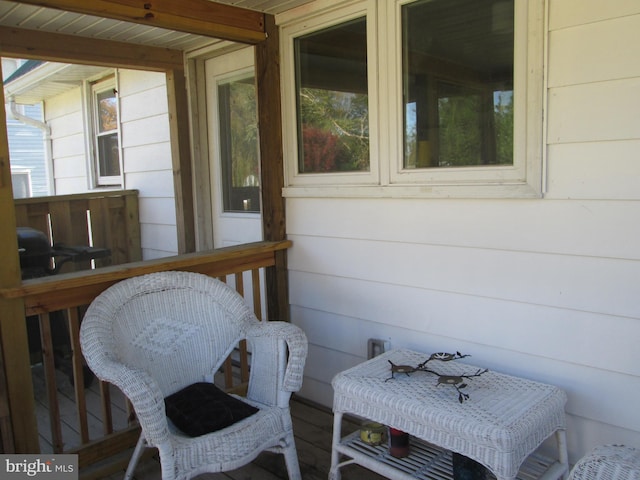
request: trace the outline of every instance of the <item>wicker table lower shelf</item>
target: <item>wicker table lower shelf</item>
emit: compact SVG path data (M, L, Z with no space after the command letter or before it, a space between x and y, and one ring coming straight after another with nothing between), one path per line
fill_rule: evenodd
M411 455L404 458L395 458L389 454L387 444L372 446L362 441L358 431L342 439L335 449L350 458L339 465L344 466L355 463L390 478L406 480L412 479L425 480L449 480L453 478L452 471L452 456L450 451L423 441L415 437L411 437L410 442ZM517 480L536 480L544 477L557 478L556 468L562 470L562 466L550 458L534 453L525 460L517 476ZM492 473L488 472L488 479L492 480L496 478Z
M411 375L392 375L390 365L418 365L429 357L422 353L396 348L337 374L332 381L334 392L334 422L330 476L331 480L340 480L340 467L350 462L340 463L339 454L350 456L352 461L393 479L430 478L420 476L422 465L415 466L415 471L395 467L383 456L381 460L355 448L356 443L344 441L341 431L342 416L347 414L388 426L407 433L413 437L469 458L485 466L500 480L515 480L529 454L537 451L544 441L553 437L557 448L557 459L542 476L546 480L565 478L568 472L564 407L567 399L566 394L557 387L491 371L473 377L465 392L471 396L461 403L454 390L443 387L427 373L415 372ZM437 366L439 373L453 378L480 371L479 367L456 362L441 361ZM412 461L410 456L400 467Z

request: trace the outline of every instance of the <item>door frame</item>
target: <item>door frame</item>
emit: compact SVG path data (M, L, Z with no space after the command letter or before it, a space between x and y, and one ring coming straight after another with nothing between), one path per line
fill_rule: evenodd
M273 16L267 15L265 21L266 39L255 46L255 70L258 104L258 129L263 133L260 137L260 161L263 240L268 241L286 240L285 200L282 194L284 179L280 77L280 46L279 31ZM197 250L213 249L212 213L210 175L208 163L209 155L207 138L206 109L201 109L206 101L205 69L204 62L209 59L245 46L231 42L221 42L212 48L185 55L191 116L193 172L194 212ZM267 269L265 273L267 292L274 292L267 295L267 319L290 320L286 251L276 254L276 265Z
M250 77L254 79L255 90L255 67L254 54L251 47L247 47L240 50L229 53L214 59L210 59L205 62L207 89L206 109L208 122L209 148L209 162L214 248L218 248L231 245L223 242L231 240L235 244L242 241L255 233L256 225L259 230L257 235L249 241L261 241L263 232L260 227L262 216L262 206L258 212L225 212L224 207L223 193L225 180L223 176L221 145L221 134L219 112L220 105L218 96L220 84ZM259 135L256 140L256 149L259 150ZM231 226L228 230L223 229L223 225ZM235 236L229 232L237 232Z

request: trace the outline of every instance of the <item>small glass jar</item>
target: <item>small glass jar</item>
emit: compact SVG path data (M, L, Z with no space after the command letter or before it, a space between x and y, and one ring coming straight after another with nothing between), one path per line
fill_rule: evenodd
M376 446L382 444L384 441L385 427L378 423L373 422L369 423L366 423L361 427L360 432L360 437L361 441L369 445Z
M398 458L402 458L408 456L410 452L409 439L409 434L400 430L390 427L389 428L389 452L391 456Z

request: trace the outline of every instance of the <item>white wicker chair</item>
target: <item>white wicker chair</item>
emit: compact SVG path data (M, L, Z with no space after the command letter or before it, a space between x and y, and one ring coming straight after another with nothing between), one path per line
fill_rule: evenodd
M603 445L595 448L588 454L583 457L576 463L569 476L569 480L640 480L640 449L623 445Z
M290 394L300 389L308 343L303 332L291 323L259 321L239 294L220 281L200 274L184 272L163 272L127 279L107 289L93 301L81 325L81 346L89 366L98 377L119 387L132 403L143 431L124 478L131 478L138 460L145 446L158 447L163 480L188 479L202 473L233 470L250 462L265 450L283 453L290 479L301 479L289 408ZM164 398L191 384L210 379L241 338L247 339L252 358L247 397L242 400L260 409L257 413L219 431L195 437L184 435L166 418Z

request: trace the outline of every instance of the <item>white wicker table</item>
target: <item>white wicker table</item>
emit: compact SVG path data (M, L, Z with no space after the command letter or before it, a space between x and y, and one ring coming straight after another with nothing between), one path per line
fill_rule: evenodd
M515 479L526 460L548 437L555 435L559 459L546 462L543 471L535 474L534 478L556 479L568 473L564 407L567 395L557 387L490 371L468 380L464 391L470 398L461 404L458 400L458 392L450 385L437 385L438 376L420 370L409 375L396 374L392 380L390 364L415 366L425 361L430 355L406 350L392 350L336 375L332 382L334 390L334 425L330 479L339 480L341 466L356 463L392 479L441 478L425 476L423 467L410 467L416 460L412 453L400 467L395 459L372 448L367 449L355 444L353 435L342 438L341 421L344 413L362 417L410 433L421 450L424 443L462 454L481 463L500 480ZM430 361L428 367L444 375L471 375L477 372L477 367L457 361ZM349 458L340 463L340 454Z

